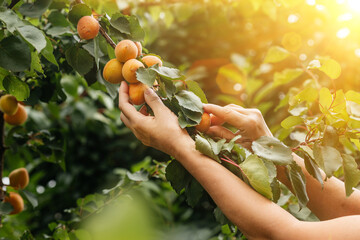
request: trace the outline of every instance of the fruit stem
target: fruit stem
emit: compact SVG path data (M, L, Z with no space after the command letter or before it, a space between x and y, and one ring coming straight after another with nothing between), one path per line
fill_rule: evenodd
M100 32L101 34L111 46L115 49L116 45L115 43L106 32L100 25L99 33Z

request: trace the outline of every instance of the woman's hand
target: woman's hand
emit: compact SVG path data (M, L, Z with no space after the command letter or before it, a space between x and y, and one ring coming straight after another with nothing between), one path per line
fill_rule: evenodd
M208 134L217 137L224 138L229 140L233 138L237 135L241 135L242 136L237 142L249 149L252 143L252 142L262 136L272 136L272 134L265 122L261 113L258 109L246 109L237 105L233 104L228 105L224 107L219 106L212 104L204 104L204 111L212 114L212 119L211 117L212 125L207 133ZM225 122L233 126L239 130L235 134L221 125L225 123Z
M129 101L128 88L127 83L123 81L120 86L119 91L119 107L122 111L120 117L122 121L135 135L144 145L153 147L175 157L177 153L183 150L182 148L188 143L192 144L194 142L185 130L180 128L176 115L169 110L162 102L155 92L149 87L145 92L145 100L152 110L155 116L148 116L146 109L144 106L139 113Z

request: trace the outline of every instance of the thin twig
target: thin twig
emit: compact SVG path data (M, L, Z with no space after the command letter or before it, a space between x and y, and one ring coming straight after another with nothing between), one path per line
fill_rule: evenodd
M101 34L111 46L115 49L116 45L115 43L106 32L100 25L100 30L99 30Z

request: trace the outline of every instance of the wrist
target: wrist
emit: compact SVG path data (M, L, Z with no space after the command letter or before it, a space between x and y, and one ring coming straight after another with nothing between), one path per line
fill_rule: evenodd
M188 155L189 151L194 151L195 149L195 141L188 135L180 140L178 140L174 148L172 156L179 161L182 161L180 160L185 158L184 157Z

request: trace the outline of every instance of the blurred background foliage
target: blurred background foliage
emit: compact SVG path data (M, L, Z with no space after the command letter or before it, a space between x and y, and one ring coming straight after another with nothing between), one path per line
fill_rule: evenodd
M120 121L116 102L92 70L83 77L73 70L66 60L65 51L79 41L67 17L72 2L60 0L47 1L36 1L45 9L39 17L26 17L31 24L41 27L53 43L55 59L59 67L41 58L41 67L22 74L30 88L30 97L24 103L28 105L29 121L22 127L7 127L6 142L10 149L6 152L4 177L13 169L24 166L29 170L31 180L27 191L26 210L18 215L4 217L0 235L0 239L45 239L106 239L96 236L105 236L109 239L131 239L145 239L140 230L155 239L242 239L242 234L218 214L210 198L205 197L193 208L188 206L184 193L177 195L165 180L164 169L170 157L153 149L143 146ZM284 131L280 124L288 115L290 98L308 86L320 86L337 89L359 91L360 37L360 2L355 0L198 0L128 1L122 0L112 1L85 0L86 4L101 14L111 15L120 12L137 16L145 32L143 44L145 50L160 56L170 65L176 66L183 70L187 77L198 82L206 94L209 102L225 105L231 103L260 109L274 134L289 145L302 141L304 134L293 129ZM324 72L316 70L310 74L307 68L310 62L320 56L335 59L341 66L341 78L331 81ZM316 221L316 217L306 208L299 212L298 206L292 195L285 190L278 203L300 219ZM277 63L264 61L271 46L281 46L289 51L290 55L286 60ZM301 74L293 78L287 78L280 84L273 84L275 75L285 69L301 69ZM125 222L129 222L127 231L114 228ZM19 0L14 8L17 12L25 2ZM9 35L3 29L0 33L0 41ZM0 67L1 81L7 76ZM0 5L9 5L12 1L2 0ZM113 211L100 211L108 206L112 206ZM100 64L106 63L106 56L101 59ZM126 214L114 216L114 212ZM134 202L128 199L142 199Z

